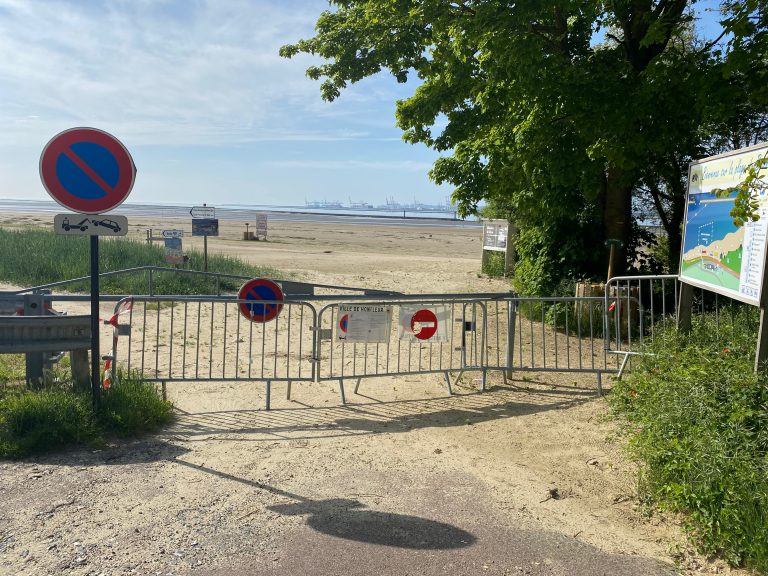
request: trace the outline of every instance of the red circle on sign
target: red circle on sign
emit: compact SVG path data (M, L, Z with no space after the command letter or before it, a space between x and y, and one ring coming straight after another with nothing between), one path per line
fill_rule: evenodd
M51 197L62 206L76 212L88 214L97 214L106 212L118 206L127 198L134 184L136 169L130 154L120 141L106 132L92 128L73 128L60 133L52 138L43 149L40 160L40 174L43 185ZM94 166L72 149L82 145L95 147L100 153L99 161L107 160L114 173L108 179L99 173L98 166ZM98 191L98 197L84 197L77 193L83 191L71 181L66 182L62 181L61 161L65 161L70 167L68 174L78 173L80 181L87 183L91 189Z
M339 327L342 332L345 333L347 332L348 322L349 316L348 314L344 314L340 319L339 323Z
M246 282L239 290L238 299L248 301L239 303L240 313L246 318L254 322L264 323L272 320L278 316L284 306L280 303L285 298L279 285L273 281L268 279L257 278Z
M433 311L428 309L422 309L414 313L411 319L411 330L416 338L422 340L427 340L434 336L437 331L438 323L437 317Z

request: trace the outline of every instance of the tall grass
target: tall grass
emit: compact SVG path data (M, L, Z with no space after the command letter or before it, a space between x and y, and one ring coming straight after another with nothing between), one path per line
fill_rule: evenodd
M626 418L631 450L643 464L640 482L641 495L650 503L684 514L687 526L701 550L709 554L721 554L734 565L745 565L768 574L768 375L753 373L756 334L744 311L738 311L731 331L723 333L712 314L699 317L691 335L681 335L672 330L657 334L649 354L643 357L637 370L624 381L614 385L611 401L614 409Z
M123 375L109 388L102 392L101 409L97 412L93 409L90 394L75 391L70 383L58 383L41 390L27 390L22 387L12 388L0 388L0 458L19 458L33 454L49 452L70 446L102 444L106 436L130 437L157 430L173 419L172 405L160 397L151 383L143 381L139 375Z
M90 273L90 259L89 238L82 236L64 236L41 230L8 230L0 228L0 280L26 286L33 286L85 276ZM99 265L102 272L145 266L166 266L163 248L138 241L114 238L101 240L99 248ZM172 273L158 273L153 275L153 291L157 294L210 294L216 291L215 280L193 275L184 275ZM266 276L273 277L279 274L276 270L251 265L236 258L209 254L208 269L212 272L252 277ZM141 294L147 292L147 277L142 274L128 274L101 279L101 292L115 294ZM190 270L202 270L204 257L199 251L188 251ZM84 291L90 289L87 282L65 286L63 290ZM241 281L222 282L221 289L227 291L236 291Z

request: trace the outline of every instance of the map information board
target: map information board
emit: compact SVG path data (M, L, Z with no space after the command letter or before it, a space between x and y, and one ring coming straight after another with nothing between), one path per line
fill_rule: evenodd
M740 184L746 176L745 171L748 166L768 153L768 143L701 160L691 164L689 172L688 194L679 275L681 281L751 304L759 305L765 261L766 237L768 230L768 195L764 189L759 192L758 203L759 220L736 227L730 212L734 205L735 190L722 199L717 197L714 190L727 190Z

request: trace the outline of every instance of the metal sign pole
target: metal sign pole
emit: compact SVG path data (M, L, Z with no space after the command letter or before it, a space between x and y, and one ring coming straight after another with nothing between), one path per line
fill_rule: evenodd
M204 271L207 272L208 270L208 244L207 240L208 236L204 234Z
M94 406L97 410L100 408L100 357L99 334L100 323L99 314L99 239L97 235L92 235L90 242L90 251L91 301L91 387Z

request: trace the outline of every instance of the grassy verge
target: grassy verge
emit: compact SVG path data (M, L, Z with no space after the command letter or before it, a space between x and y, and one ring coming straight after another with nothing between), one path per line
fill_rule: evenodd
M713 317L705 315L687 338L671 330L657 335L650 355L643 358L638 369L624 381L616 384L611 399L612 407L626 419L631 449L642 465L640 484L641 495L648 503L664 509L682 513L694 541L703 553L721 555L734 565L745 565L768 575L768 375L752 373L756 335L746 318L735 323L725 343Z
M88 275L90 268L89 237L65 236L42 230L8 230L0 228L0 279L24 286L34 286ZM105 239L100 245L100 268L102 272L145 266L166 266L163 247L137 241L121 239ZM217 288L214 280L196 276L171 273L154 273L153 278L153 291L157 294L214 294ZM276 270L247 264L240 259L209 254L208 269L212 272L252 277L274 277L280 274ZM101 292L113 294L147 294L147 276L135 273L101 279ZM203 254L197 251L188 251L190 270L203 270ZM243 282L235 281L221 283L221 291L236 291ZM88 291L89 285L85 282L76 285L70 285L64 289L75 291Z
M173 419L172 406L158 395L153 385L132 374L122 377L108 389L103 391L101 411L95 412L92 406L90 395L73 391L71 385L59 384L43 390L28 390L22 387L5 387L0 389L0 458L20 458L28 455L48 452L74 445L101 445L107 436L129 437L156 430Z

